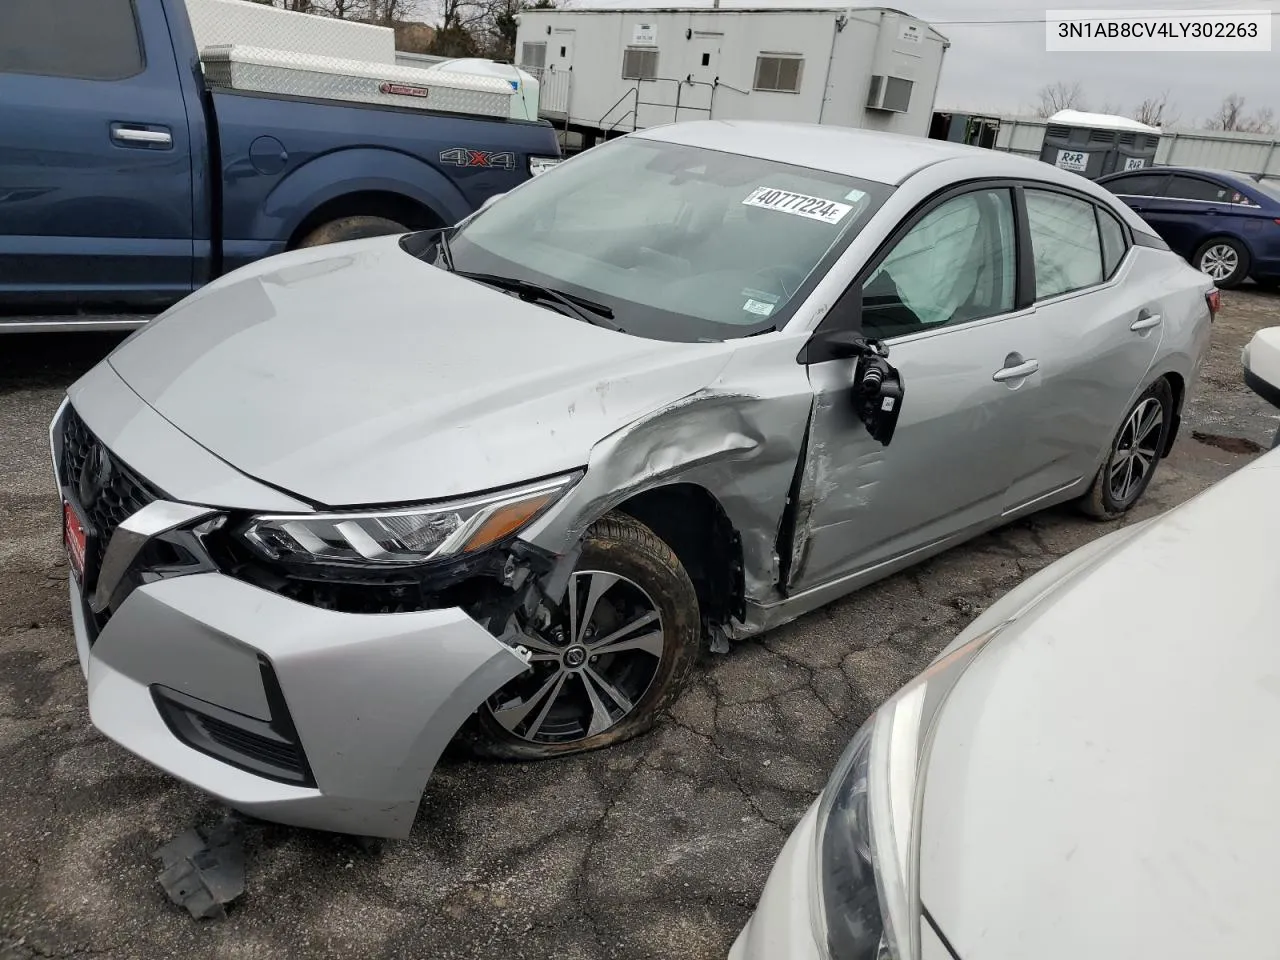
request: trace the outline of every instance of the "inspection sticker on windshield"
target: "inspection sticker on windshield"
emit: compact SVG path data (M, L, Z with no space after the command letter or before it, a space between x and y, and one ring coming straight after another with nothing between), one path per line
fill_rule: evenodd
M763 316L768 316L774 311L774 305L754 299L748 299L743 307L743 311Z
M851 205L770 187L762 187L757 189L741 203L743 204L795 215L835 225L853 209Z

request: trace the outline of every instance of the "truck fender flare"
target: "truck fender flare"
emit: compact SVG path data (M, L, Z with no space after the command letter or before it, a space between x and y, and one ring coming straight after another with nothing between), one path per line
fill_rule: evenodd
M430 210L446 224L452 224L471 213L473 206L447 177L429 164L407 154L385 149L352 148L339 150L316 157L286 175L269 194L255 219L254 236L287 242L306 219L323 204L348 194L374 192L398 194Z

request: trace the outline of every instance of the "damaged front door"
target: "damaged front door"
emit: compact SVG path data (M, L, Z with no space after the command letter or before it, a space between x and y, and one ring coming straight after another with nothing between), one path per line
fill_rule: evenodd
M861 422L851 396L855 362L811 353L808 371L815 398L797 500L796 523L788 565L787 590L791 595L859 574L873 580L884 565L995 523L1014 475L1039 377L1033 368L1037 345L1034 310L1018 310L1012 193L1003 189L982 189L947 196L906 224L889 252L834 310L823 326L846 324L864 335L888 342L890 362L901 374L906 393L895 434L887 447L872 438Z

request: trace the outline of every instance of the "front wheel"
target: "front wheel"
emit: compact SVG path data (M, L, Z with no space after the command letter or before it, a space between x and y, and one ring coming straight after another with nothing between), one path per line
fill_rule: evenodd
M1139 397L1126 416L1111 446L1108 458L1099 471L1090 490L1078 503L1086 514L1100 520L1116 519L1129 510L1145 492L1167 443L1173 419L1173 395L1168 381L1162 378L1154 383Z
M1211 277L1219 288L1228 289L1239 286L1246 278L1249 268L1249 253L1240 242L1230 238L1220 237L1205 242L1197 251L1192 261L1196 268Z
M475 751L494 758L530 760L583 752L622 742L648 730L681 690L697 657L701 635L698 601L691 580L671 548L644 525L626 515L610 514L590 528L563 601L543 625L526 627L522 642L531 654L529 669L492 696L479 710L465 736Z

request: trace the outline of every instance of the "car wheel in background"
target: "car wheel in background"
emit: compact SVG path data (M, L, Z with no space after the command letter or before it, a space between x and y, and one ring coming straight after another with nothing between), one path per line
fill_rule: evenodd
M1114 519L1125 513L1137 502L1148 486L1167 443L1173 419L1173 395L1168 381L1162 378L1148 387L1129 410L1089 491L1078 503L1087 515L1102 520Z
M401 234L409 232L409 227L387 218L372 216L352 216L338 219L323 225L308 233L298 244L298 248L312 247L346 241Z
M564 600L550 622L524 641L531 655L530 668L483 704L463 735L478 754L507 759L531 760L587 751L621 742L648 730L680 691L699 653L701 626L697 596L689 576L670 547L644 525L625 515L610 514L590 527Z
M1249 268L1249 255L1247 249L1238 241L1225 237L1218 237L1205 242L1197 251L1192 262L1195 267L1210 276L1218 287L1226 289L1237 287L1246 278Z

